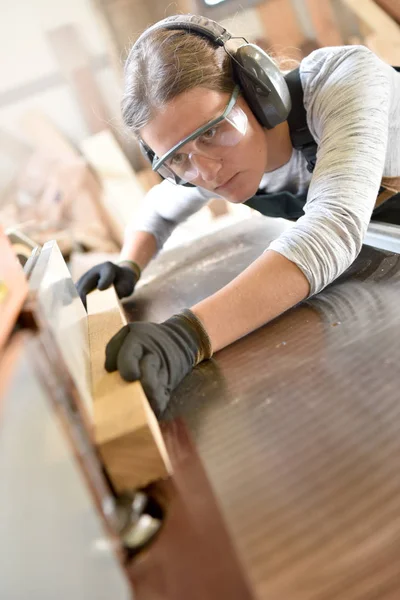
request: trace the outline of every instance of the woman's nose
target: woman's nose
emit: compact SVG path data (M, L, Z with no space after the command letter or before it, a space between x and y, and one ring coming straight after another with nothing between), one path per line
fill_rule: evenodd
M192 154L190 158L192 162L196 167L201 175L203 180L209 182L215 180L218 173L221 168L221 163L217 160L207 157L203 155Z

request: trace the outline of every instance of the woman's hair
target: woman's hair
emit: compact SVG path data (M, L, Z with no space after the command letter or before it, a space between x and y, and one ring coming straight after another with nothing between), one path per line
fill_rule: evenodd
M159 29L147 35L132 48L125 65L125 78L124 93L121 106L124 123L135 136L150 121L157 111L162 110L168 102L180 94L198 86L221 92L232 92L234 85L230 58L223 47L217 47L207 38L181 30L171 30Z

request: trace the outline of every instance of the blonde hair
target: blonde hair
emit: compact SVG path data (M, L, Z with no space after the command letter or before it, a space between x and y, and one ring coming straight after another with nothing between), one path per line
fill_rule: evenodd
M223 47L217 47L209 40L202 36L181 30L171 30L159 29L148 34L132 48L125 65L124 93L121 104L123 120L127 128L136 135L150 121L157 111L161 110L167 103L180 94L198 86L221 92L232 92L234 85L231 61Z

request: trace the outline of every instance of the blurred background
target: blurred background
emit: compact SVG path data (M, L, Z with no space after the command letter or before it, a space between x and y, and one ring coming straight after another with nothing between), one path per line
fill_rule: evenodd
M87 264L97 262L99 253L117 253L122 243L124 227L137 209L145 193L158 179L141 157L136 144L122 128L119 107L121 94L123 63L132 43L147 26L171 14L191 12L204 15L222 22L232 33L247 39L278 55L297 61L317 47L346 44L365 44L390 64L400 64L400 1L395 0L176 0L70 0L63 2L48 0L0 0L1 11L0 28L1 59L0 66L0 222L18 248L21 260L30 253L29 245L41 244L50 239L56 239L64 255L73 264L86 256ZM217 199L176 231L169 242L169 246L191 239L205 231L250 215L251 208L229 206L222 199ZM87 267L83 263L76 272Z

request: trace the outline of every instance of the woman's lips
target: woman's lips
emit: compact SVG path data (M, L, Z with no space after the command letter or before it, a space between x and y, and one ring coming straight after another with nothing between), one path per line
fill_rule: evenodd
M223 184L215 188L215 191L219 191L223 190L229 186L231 184L238 174L237 172L236 174L229 179Z

